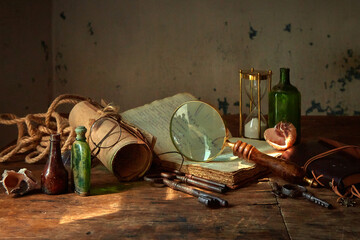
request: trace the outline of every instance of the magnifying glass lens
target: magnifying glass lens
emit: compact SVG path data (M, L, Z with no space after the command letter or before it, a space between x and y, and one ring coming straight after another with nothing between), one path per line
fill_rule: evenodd
M190 101L192 102L187 102L180 106L175 112L172 117L170 125L170 134L173 142L178 151L190 160L201 161L208 161L214 158L219 154L220 154L224 146L226 139L226 130L225 125L220 115L212 106L200 101Z

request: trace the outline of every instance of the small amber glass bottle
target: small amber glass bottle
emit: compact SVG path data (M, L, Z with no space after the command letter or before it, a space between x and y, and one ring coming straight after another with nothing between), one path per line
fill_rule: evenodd
M50 149L49 158L45 165L44 169L41 175L41 179L42 191L47 194L60 194L68 192L68 173L66 169L63 164L61 156L60 139L60 134L54 134L50 136Z
M279 83L272 88L269 94L269 104L268 123L269 127L274 127L278 122L283 121L291 122L295 127L297 131L297 143L299 143L301 138L301 94L295 86L291 85L289 76L290 70L289 68L280 68L280 79Z
M73 175L74 184L75 192L82 196L90 195L90 185L91 163L91 151L88 144L86 140L85 134L87 130L84 126L80 126L75 129L76 135L77 133L76 139L72 146L71 153L71 167Z

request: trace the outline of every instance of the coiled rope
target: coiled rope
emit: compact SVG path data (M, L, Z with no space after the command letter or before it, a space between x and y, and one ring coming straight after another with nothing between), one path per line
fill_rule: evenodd
M34 163L41 160L48 155L50 148L49 138L51 134L59 133L61 136L61 152L63 152L69 148L75 139L75 134L69 125L68 119L62 116L55 111L57 107L63 104L74 104L85 100L92 101L88 98L76 95L65 94L57 97L49 107L46 113L28 114L27 116L20 118L15 115L10 113L4 114L0 114L0 124L8 125L12 125L16 124L18 128L18 136L16 144L10 146L0 152L0 162L4 162L7 161L17 154L26 153L25 160L28 163Z

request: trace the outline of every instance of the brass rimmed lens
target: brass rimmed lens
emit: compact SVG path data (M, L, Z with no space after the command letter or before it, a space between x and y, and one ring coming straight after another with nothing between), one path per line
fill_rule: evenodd
M217 110L208 104L200 101L191 101L183 104L175 111L171 119L170 128L170 132L171 138L175 147L182 155L191 160L198 161L209 161L213 159L222 152L227 136L227 132L223 120Z

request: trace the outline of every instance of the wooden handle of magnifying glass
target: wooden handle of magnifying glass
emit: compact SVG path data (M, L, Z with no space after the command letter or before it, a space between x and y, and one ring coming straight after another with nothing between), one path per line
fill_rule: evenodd
M246 143L239 140L235 143L228 143L229 146L232 147L234 155L249 160L253 161L255 163L268 168L276 175L292 183L299 183L303 182L305 174L304 170L297 165L291 162L269 156L261 152L251 145Z

